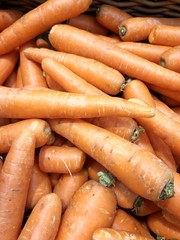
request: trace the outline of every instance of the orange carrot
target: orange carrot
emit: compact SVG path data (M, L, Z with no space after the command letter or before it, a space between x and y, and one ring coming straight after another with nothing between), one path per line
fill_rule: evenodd
M173 18L147 17L131 17L133 18L126 19L119 24L119 34L121 39L125 41L133 41L135 42L144 40L148 39L150 32L154 26L158 24L159 25L165 24L174 26L178 26L180 22L180 18ZM167 45L165 41L164 44L160 44L165 46Z
M117 97L89 95L83 94L61 92L45 88L34 89L26 88L21 89L17 88L9 88L0 86L0 101L1 109L0 118L23 118L21 119L30 118L89 118L96 117L113 116L144 117L154 117L154 109L146 106L141 106L137 104L132 103L124 99Z
M115 217L116 207L117 203L115 195L113 191L103 186L99 183L93 180L89 180L84 183L75 193L66 210L62 218L61 224L57 235L56 240L64 240L71 239L75 240L79 239L84 240L91 240L93 232L99 227L110 227L113 221L114 215Z
M18 88L22 88L23 86L22 78L21 73L21 69L20 64L18 64L17 71L16 83L15 87Z
M19 135L14 140L8 153L6 157L1 171L0 178L0 238L6 240L16 240L20 232L24 214L30 179L34 162L35 144L35 139L34 135L30 130L26 130Z
M180 45L180 27L178 23L177 26L161 25L157 25L152 28L148 38L149 42L153 44L158 44L160 45L173 46L171 47L175 46Z
M60 146L62 147L56 146L44 146L40 148L39 159L39 166L42 171L50 173L67 173L71 175L71 174L79 172L82 168L85 161L86 156L84 152L75 147L68 148L66 147Z
M60 178L61 174L57 173L49 173L49 177L51 184L53 190L55 186L58 182Z
M51 184L50 179L47 173L42 172L39 168L38 164L36 162L33 167L32 174L29 187L26 203L26 209L29 210L33 209L36 204L39 200L41 198L47 194L51 193L52 192L52 188Z
M52 145L57 146L61 146L65 143L66 139L65 139L61 136L58 134L54 133L55 135L55 139Z
M60 91L64 91L65 93L65 90L56 82L58 81L56 81L50 77L47 73L43 72L45 75L46 80L47 84L50 89Z
M71 200L76 191L88 180L88 173L86 169L82 169L82 170L78 172L71 175L67 174L62 174L58 182L55 186L53 190L53 192L57 194L61 200L62 202L62 211L64 212L67 208L68 207Z
M46 48L50 49L51 47L51 46L48 41L41 37L38 37L36 40L36 46L39 48Z
M23 12L19 11L20 10L6 9L0 9L0 32L2 31L13 23L23 15Z
M96 18L97 22L104 26L108 29L109 29L113 32L118 34L118 27L119 23L123 21L125 19L132 17L131 15L117 7L113 6L109 4L101 4L98 8L96 14Z
M31 239L46 240L55 240L57 234L61 219L61 208L62 210L61 202L59 198L56 194L52 193L50 193L41 198L36 205L29 216L17 240Z
M84 30L79 29L74 27L63 24L57 24L52 27L49 34L49 39L53 47L59 51L71 53L94 59L102 62L107 65L116 69L122 73L126 75L155 85L174 90L178 90L180 87L180 74L170 70L164 68L159 65L149 61L130 52L124 49L121 49L110 42L104 41L97 36Z
M137 194L150 200L164 199L173 196L173 175L169 168L158 158L153 154L140 148L136 145L124 139L109 131L86 122L82 120L74 119L61 119L55 120L49 120L52 130L66 138L83 151L101 164L116 177L120 181L121 181L132 191ZM166 193L166 188L167 189L171 188L169 197ZM134 173L138 171L138 175Z
M68 2L64 2L57 0L52 0L50 1L46 1L35 8L31 10L26 13L20 18L0 33L0 55L7 53L11 51L15 48L30 40L49 29L54 24L62 22L83 12L86 11L92 2L92 0L82 0L84 1L79 0L78 2L74 0L69 0Z
M105 92L110 94L115 95L120 92L120 88L122 84L125 80L123 75L118 71L100 62L93 59L91 59L75 55L46 49L37 49L32 48L25 50L25 55L29 58L40 63L41 63L42 59L46 57L52 58L52 59L56 60L67 67L75 73L84 79L88 82Z
M42 146L47 143L51 140L51 131L50 127L47 122L41 119L28 119L26 120L22 120L15 123L8 124L0 127L0 140L1 138L0 151L2 153L7 153L9 150L14 138L26 129L30 129L35 133L36 139L36 147L38 147Z
M10 74L6 79L3 84L3 86L10 87L16 87L17 72L17 68L15 67Z
M180 219L176 218L176 216L175 216L169 212L165 210L162 210L162 214L163 216L167 221L180 228Z
M155 152L153 148L150 140L148 135L145 130L139 127L140 129L140 134L139 132L138 136L134 142L137 145L143 149L144 149L154 154L155 154Z

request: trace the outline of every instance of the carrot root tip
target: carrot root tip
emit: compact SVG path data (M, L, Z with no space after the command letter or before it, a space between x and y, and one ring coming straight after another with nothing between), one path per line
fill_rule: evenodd
M127 31L126 27L125 26L121 26L120 28L119 26L119 33L120 37L126 36L125 35Z
M100 182L103 186L108 187L109 187L115 184L116 179L115 178L110 172L106 170L101 170L103 171L99 171L97 174L99 177L99 184Z
M160 200L165 200L174 196L174 183L170 182L168 182L163 189L159 197Z

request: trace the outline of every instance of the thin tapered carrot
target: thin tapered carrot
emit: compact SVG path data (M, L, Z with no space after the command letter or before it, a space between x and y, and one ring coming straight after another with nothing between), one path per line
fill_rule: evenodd
M132 191L137 194L150 200L161 199L168 197L165 192L168 187L172 188L173 180L173 175L169 168L158 158L153 154L124 139L109 131L86 122L82 120L74 119L56 119L48 121L52 129L52 130L66 138L83 151L101 164L116 177L120 181L121 181ZM173 195L173 190L172 190L169 197ZM138 170L138 174L134 173Z
M128 76L166 88L174 90L178 90L180 87L180 74L170 70L164 68L159 65L149 61L130 52L124 49L121 49L111 43L98 38L98 36L83 30L70 26L63 24L57 24L52 27L49 34L49 39L53 47L59 51L71 53L94 59L102 62L107 65L116 69L122 73Z
M92 2L92 0L78 0L80 1L71 0L67 2L63 2L58 0L51 0L43 3L24 14L24 15L15 22L5 29L0 33L0 55L7 53L11 51L17 47L30 40L42 33L46 31L52 26L57 23L62 22L83 12L86 11Z
M3 86L10 87L16 87L17 72L17 68L15 67L10 74L6 79L3 84Z
M172 47L167 50L161 54L160 61L159 59L159 64L164 67L177 72L180 73L180 65L179 61L180 55L180 46L174 46L176 47Z
M145 40L147 40L150 33L150 32L154 26L158 24L159 25L165 24L174 26L178 26L180 22L180 18L169 18L163 17L165 18L155 17L131 17L133 18L126 19L119 24L119 34L121 39L125 41L131 41L135 42ZM165 41L164 44L160 44L165 46L167 45Z
M72 175L70 174L76 173L81 170L84 164L86 156L85 153L76 147L66 148L68 147L58 146L44 146L40 148L39 159L39 166L42 171L50 173L66 173Z
M113 221L116 212L116 208L117 202L116 197L113 191L103 186L99 183L93 180L89 180L84 183L75 193L66 210L63 215L60 227L57 235L56 240L68 240L72 239L75 240L79 239L84 240L91 240L93 232L99 227L110 227Z
M161 25L157 25L152 28L150 33L149 34L148 41L153 44L157 44L161 45L172 46L172 47L180 45L180 27L178 23L177 26Z
M84 13L69 19L66 22L66 24L70 24L68 25L74 26L78 28L83 29L87 31L92 32L92 33L107 36L109 33L109 29L105 27L97 21L95 16L90 14L89 14Z
M26 120L22 120L15 123L11 123L0 127L0 140L1 138L0 151L2 153L7 153L9 150L13 141L17 135L18 135L26 129L30 129L35 133L36 139L36 147L38 147L42 146L47 143L51 140L51 130L49 125L45 120L39 119L28 119Z
M26 201L26 210L32 210L37 203L40 199L41 198L47 194L51 193L52 192L52 188L51 184L50 179L47 173L43 172L39 169L38 163L35 163L32 170L32 175L30 181L27 198Z
M0 32L2 31L13 23L23 15L23 12L19 11L20 10L8 9L0 9Z
M0 238L6 240L16 240L20 232L24 215L25 209L26 200L29 186L30 179L34 162L35 144L35 139L34 135L31 130L26 130L21 133L13 142L4 162L3 167L1 171L0 178Z
M125 81L124 77L121 73L114 69L100 62L93 59L91 59L75 55L76 54L69 54L61 52L45 49L35 49L31 48L26 50L25 51L25 55L29 58L40 63L41 63L42 59L46 57L52 58L56 60L64 65L70 69L75 73L87 81L103 91L110 94L114 95L118 93L119 93L121 85Z
M117 97L89 95L84 94L70 93L57 91L45 88L36 89L24 88L23 89L17 88L9 88L0 86L0 101L1 109L0 118L65 118L88 118L95 117L114 116L143 117L154 117L154 109L149 107L145 106L140 107L140 105L129 102L125 99Z
M68 207L73 196L78 189L87 181L88 181L88 174L87 170L83 168L82 170L78 172L71 175L67 174L62 174L58 182L55 186L53 190L53 192L57 194L61 200L62 204L62 212L64 212L67 208Z
M98 8L96 14L96 18L97 22L104 26L108 29L117 34L118 34L118 27L119 23L125 19L132 17L131 15L117 7L113 6L109 4L101 4Z
M42 197L35 206L28 218L17 240L22 240L26 239L28 240L32 239L47 240L55 240L61 220L61 216L62 206L61 202L58 196L54 193L50 193Z
M68 68L62 64L57 61L50 58L44 58L42 61L41 65L46 74L56 81L65 91L75 93L82 93L86 92L87 94L96 95L106 95L104 92L94 86L83 79L73 72Z

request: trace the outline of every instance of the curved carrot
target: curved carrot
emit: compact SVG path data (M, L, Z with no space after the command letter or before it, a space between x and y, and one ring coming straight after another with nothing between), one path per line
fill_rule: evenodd
M71 175L67 174L62 174L58 182L55 186L53 190L53 192L57 194L61 200L62 204L62 212L64 212L67 208L69 205L72 198L75 193L88 179L88 174L87 170L83 168L83 169L78 172Z
M72 175L70 174L76 173L81 170L85 161L86 156L84 152L75 147L68 148L66 147L60 146L62 147L56 146L44 146L40 148L39 159L39 166L42 171L50 173L66 173Z
M3 167L1 171L0 178L0 238L6 240L17 239L21 229L24 214L27 195L34 162L35 144L35 139L34 135L31 130L26 130L20 134L14 140L4 162Z
M21 89L17 88L9 88L0 86L0 103L1 107L0 118L65 118L88 118L95 117L114 116L143 117L150 117L154 116L154 109L146 106L142 106L142 107L138 104L131 103L124 99L117 97L89 95L84 94L70 93L57 91L45 88L34 89L26 88Z
M147 82L151 83L155 85L174 90L178 90L180 87L180 74L170 70L164 68L159 65L149 61L130 52L124 49L121 49L110 42L104 41L97 36L84 30L79 29L74 27L63 24L57 24L52 27L48 36L49 39L53 47L59 51L71 53L94 59L100 61L105 64L115 69L128 76Z
M109 4L101 4L98 8L96 14L96 18L97 22L104 26L108 29L112 31L113 32L118 34L118 27L119 23L125 19L132 17L131 15L124 11L119 8L116 7Z
M125 41L132 41L137 42L135 41L140 41L148 39L150 32L154 26L158 24L159 25L165 24L168 25L176 25L178 26L180 22L180 18L170 18L150 17L131 17L133 18L126 19L119 24L119 34L121 39ZM165 46L167 45L165 41L164 44L160 44Z
M41 119L29 119L25 120L22 120L15 123L13 123L6 125L0 127L0 138L2 142L1 141L0 148L0 152L3 153L7 153L9 150L14 138L26 129L30 129L35 133L36 139L36 147L38 147L42 146L47 143L51 140L51 130L49 124L45 121Z
M6 9L0 9L0 32L2 31L13 23L23 15L23 12L19 11L20 10Z
M161 25L157 25L152 28L148 38L149 42L153 44L156 44L170 46L176 46L180 45L180 25L179 27L177 23L177 26Z
M115 217L116 207L117 203L115 195L113 191L103 186L99 183L93 180L90 180L86 182L77 190L69 204L69 205L64 214L62 218L61 224L57 235L56 240L64 240L71 239L75 240L79 239L84 240L90 240L94 231L99 227L110 227L113 221L114 215Z
M40 199L41 198L47 194L51 193L52 192L52 188L51 184L50 179L47 173L41 171L37 163L35 163L33 167L32 174L29 187L26 203L26 209L28 210L32 210L36 204Z
M159 159L153 154L140 148L136 145L106 130L84 121L83 120L63 119L55 120L49 120L52 130L66 138L83 151L100 163L120 181L121 181L133 192L150 200L156 200L171 197L173 196L173 189L170 190L170 195L169 196L165 193L167 188L172 188L173 180L173 175L169 168ZM134 173L138 170L138 174Z
M26 13L20 18L15 22L5 29L0 33L0 55L7 53L11 51L15 48L30 40L49 29L54 24L62 22L83 12L86 11L92 2L92 0L87 0L79 1L71 0L67 2L62 2L58 0L50 0L52 1L47 1L41 4L37 7L31 10Z
M61 211L62 207L61 202L58 196L54 193L50 193L42 197L35 206L29 216L17 240L31 239L48 240L55 240L57 234L61 219Z

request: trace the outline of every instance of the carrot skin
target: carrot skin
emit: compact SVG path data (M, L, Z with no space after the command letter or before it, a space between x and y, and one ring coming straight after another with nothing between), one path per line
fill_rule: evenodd
M20 10L6 9L1 9L0 12L0 32L2 31L9 26L23 15L23 12L19 11Z

